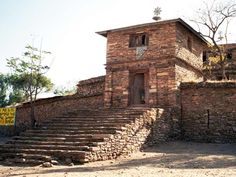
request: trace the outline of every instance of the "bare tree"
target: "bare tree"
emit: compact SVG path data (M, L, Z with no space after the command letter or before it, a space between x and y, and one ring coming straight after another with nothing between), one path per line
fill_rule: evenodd
M232 18L236 17L236 3L233 1L226 2L222 3L216 0L214 0L210 3L208 3L204 2L204 7L198 10L198 14L197 19L193 20L198 26L200 34L209 40L209 51L210 55L208 59L209 61L209 65L215 65L213 64L220 66L221 73L222 77L222 79L227 79L225 71L225 68L227 63L228 49L227 51L228 35L228 30L230 22Z

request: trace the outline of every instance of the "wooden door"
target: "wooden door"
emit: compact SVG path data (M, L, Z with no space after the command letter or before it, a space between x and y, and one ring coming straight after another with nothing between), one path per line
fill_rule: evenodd
M145 104L145 78L144 73L137 73L132 76L130 84L131 84L130 87L131 91L130 89L130 104L135 105Z

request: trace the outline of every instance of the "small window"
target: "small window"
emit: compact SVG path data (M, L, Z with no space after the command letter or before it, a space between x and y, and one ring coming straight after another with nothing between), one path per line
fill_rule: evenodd
M228 59L226 60L231 60L232 58L232 53L231 52L227 52L226 58Z
M143 34L138 34L130 35L129 47L137 47L144 46L148 46L148 35L145 33L141 33Z
M142 40L141 45L145 46L146 44L146 35L144 35L146 34L142 35Z
M187 46L188 50L192 52L192 39L189 37L188 36L187 42Z

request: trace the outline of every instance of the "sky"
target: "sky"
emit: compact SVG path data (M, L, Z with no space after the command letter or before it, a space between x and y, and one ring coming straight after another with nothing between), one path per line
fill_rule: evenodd
M5 73L9 71L6 65L6 58L22 56L25 46L29 44L39 48L41 41L43 50L49 51L53 54L44 61L51 68L46 74L56 86L65 86L77 83L80 80L98 76L105 74L106 52L106 38L95 33L95 32L100 31L144 23L153 22L152 18L154 8L158 6L162 8L161 16L163 20L177 18L181 18L191 25L189 20L193 18L197 9L201 7L203 0L194 1L186 0L180 0L176 1L172 0L0 0L0 72ZM235 20L230 26L236 26ZM236 42L235 38L232 38L232 42ZM231 36L236 36L234 32Z

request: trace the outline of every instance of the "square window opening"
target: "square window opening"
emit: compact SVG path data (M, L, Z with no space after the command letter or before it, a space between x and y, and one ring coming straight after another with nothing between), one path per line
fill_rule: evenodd
M129 47L135 47L148 46L148 35L145 33L141 33L143 34L136 34L130 35Z

